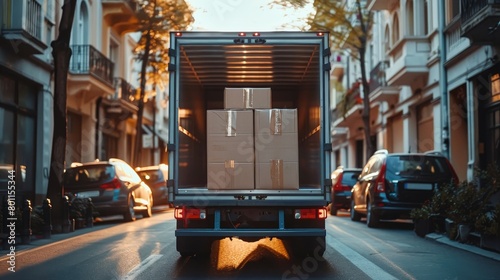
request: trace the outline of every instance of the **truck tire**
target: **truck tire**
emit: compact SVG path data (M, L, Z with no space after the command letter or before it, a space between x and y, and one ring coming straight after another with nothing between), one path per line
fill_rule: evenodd
M210 256L212 240L208 238L204 237L197 237L178 236L176 239L176 246L177 250L182 257L195 256Z
M350 217L352 221L360 221L361 219L361 215L355 211L355 204L354 200L351 200Z

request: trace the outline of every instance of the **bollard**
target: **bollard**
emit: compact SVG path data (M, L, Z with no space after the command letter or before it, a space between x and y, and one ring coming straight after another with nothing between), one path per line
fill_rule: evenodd
M31 240L32 231L31 226L31 215L32 211L31 202L30 200L26 199L23 204L22 211L22 225L21 240L22 244L30 244Z
M8 213L8 204L6 196L2 201L2 228L1 226L2 248L3 250L7 250L10 247L8 243L8 237L9 231L7 227L8 224L7 219L9 214Z
M46 198L43 202L42 208L43 212L44 227L43 228L43 237L46 238L50 238L51 236L52 229L51 216L51 211L52 207L51 202L49 198Z
M69 197L67 196L63 196L62 199L62 212L61 210L62 218L62 233L69 233L70 231L71 226L70 215L69 207L70 207Z
M87 199L86 208L86 227L93 227L93 206L92 199L90 198Z

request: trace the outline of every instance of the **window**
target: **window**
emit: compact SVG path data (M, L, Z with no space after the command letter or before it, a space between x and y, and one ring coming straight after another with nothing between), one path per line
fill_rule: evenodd
M36 103L38 90L37 86L19 78L0 73L0 170L2 174L11 170L15 170L16 180L16 189L19 193L28 192L34 192L35 184L35 166L36 128L35 124L36 110ZM0 191L7 190L7 183L5 175L0 181Z
M459 15L459 11L460 7L459 0L447 0L446 4L446 24L450 23L455 17Z
M414 26L414 11L413 2L414 1L410 0L406 3L406 8L407 26L407 35L411 36L415 35Z
M390 35L389 26L387 25L385 29L384 38L384 47L385 53L389 52L391 46L390 41Z
M492 102L500 100L500 75L499 73L495 73L497 74L492 75L491 80L492 98Z
M400 38L399 31L400 33L399 26L399 21L398 16L399 15L395 14L393 20L393 26L392 41L392 45L396 44L399 40Z

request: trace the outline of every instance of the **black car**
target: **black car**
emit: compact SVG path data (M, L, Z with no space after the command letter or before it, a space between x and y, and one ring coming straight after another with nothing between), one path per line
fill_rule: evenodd
M332 195L330 209L330 215L337 215L337 211L340 209L350 209L351 202L351 190L353 186L357 181L362 169L360 168L344 168L343 166L339 166L338 168L331 173L332 185L331 193Z
M425 201L430 199L439 186L445 184L458 184L458 178L452 166L446 157L438 153L433 152L425 153L389 153L385 150L379 150L371 157L363 168L358 181L352 189L350 216L352 221L358 221L365 215L368 227L377 227L381 219L389 219L408 218L412 209L420 207Z
M156 205L168 204L168 190L166 184L168 177L168 165L164 164L159 164L159 165L143 167L136 167L136 171L141 178L146 182L151 189L153 194L153 198Z
M143 182L139 176L130 165L123 161L118 159L109 159L109 161L99 161L80 164L72 164L71 168L66 169L63 180L64 189L66 193L71 199L80 198L91 198L96 211L102 216L115 215L120 214L124 216L124 220L129 221L135 220L135 215L137 211L141 212L143 217L151 217L152 213L153 199L151 190L147 184Z

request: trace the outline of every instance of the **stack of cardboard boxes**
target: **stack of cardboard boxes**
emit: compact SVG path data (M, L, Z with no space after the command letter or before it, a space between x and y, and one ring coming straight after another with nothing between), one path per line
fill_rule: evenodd
M226 88L224 94L224 110L207 110L207 184L209 189L298 189L299 185L298 174L298 148L297 109L277 109L271 108L271 88Z

